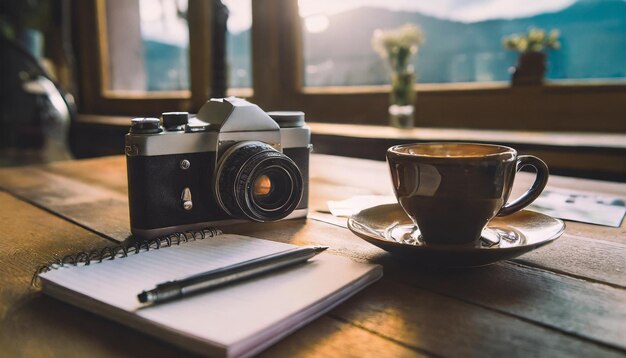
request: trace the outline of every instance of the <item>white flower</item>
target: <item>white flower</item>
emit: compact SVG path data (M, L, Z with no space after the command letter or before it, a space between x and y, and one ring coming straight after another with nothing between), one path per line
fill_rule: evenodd
M545 37L545 31L540 29L535 28L531 28L528 33L528 40L529 42L540 43L544 41Z
M526 34L513 34L503 38L503 46L507 49L516 51L521 53L528 52L540 52L546 49L560 49L560 44L558 40L560 33L556 28L550 31L548 36L543 29L535 28L530 28Z
M374 31L372 38L372 48L383 58L389 58L403 50L407 50L412 54L416 53L418 47L424 40L424 34L418 26L411 24L406 24L397 29L385 30L378 29Z

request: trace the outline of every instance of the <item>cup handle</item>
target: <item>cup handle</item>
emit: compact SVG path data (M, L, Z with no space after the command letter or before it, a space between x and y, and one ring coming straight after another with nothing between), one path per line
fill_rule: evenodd
M518 157L516 168L517 171L526 166L531 166L535 168L536 172L536 177L534 182L530 189L514 201L506 204L501 208L497 215L498 216L504 216L512 214L524 208L536 199L541 193L547 184L549 173L546 163L534 156L528 155L523 155Z

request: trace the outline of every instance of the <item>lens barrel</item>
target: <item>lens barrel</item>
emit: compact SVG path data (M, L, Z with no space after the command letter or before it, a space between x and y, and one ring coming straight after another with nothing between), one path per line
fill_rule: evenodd
M239 143L228 149L220 160L217 167L215 185L216 197L221 208L232 216L262 222L279 220L289 215L298 206L303 194L303 179L300 170L292 160L269 145L265 143L253 141Z

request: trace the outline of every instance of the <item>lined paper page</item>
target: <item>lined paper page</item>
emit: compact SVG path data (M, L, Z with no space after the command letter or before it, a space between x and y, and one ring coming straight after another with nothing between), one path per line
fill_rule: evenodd
M236 235L223 235L153 251L88 266L63 268L42 274L45 289L47 280L72 291L78 292L106 304L135 314L154 323L207 342L215 342L228 346L247 339L300 312L334 293L344 289L373 270L373 265L355 263L348 259L328 254L321 254L311 259L309 263L285 269L243 282L171 302L142 308L135 296L143 290L153 288L156 284L293 248L292 245Z

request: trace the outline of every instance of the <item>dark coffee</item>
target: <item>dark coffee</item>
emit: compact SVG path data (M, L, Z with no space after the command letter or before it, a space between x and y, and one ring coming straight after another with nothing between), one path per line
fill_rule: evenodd
M487 222L497 215L508 215L523 208L536 198L546 184L548 175L547 166L538 158L530 156L518 156L514 149L502 146L462 143L425 143L396 146L391 148L386 152L395 193L399 203L419 228L423 239L428 243L458 244L472 242L480 238L481 233ZM537 170L537 178L533 188L513 203L506 205L514 179L516 171L524 165L533 165Z

